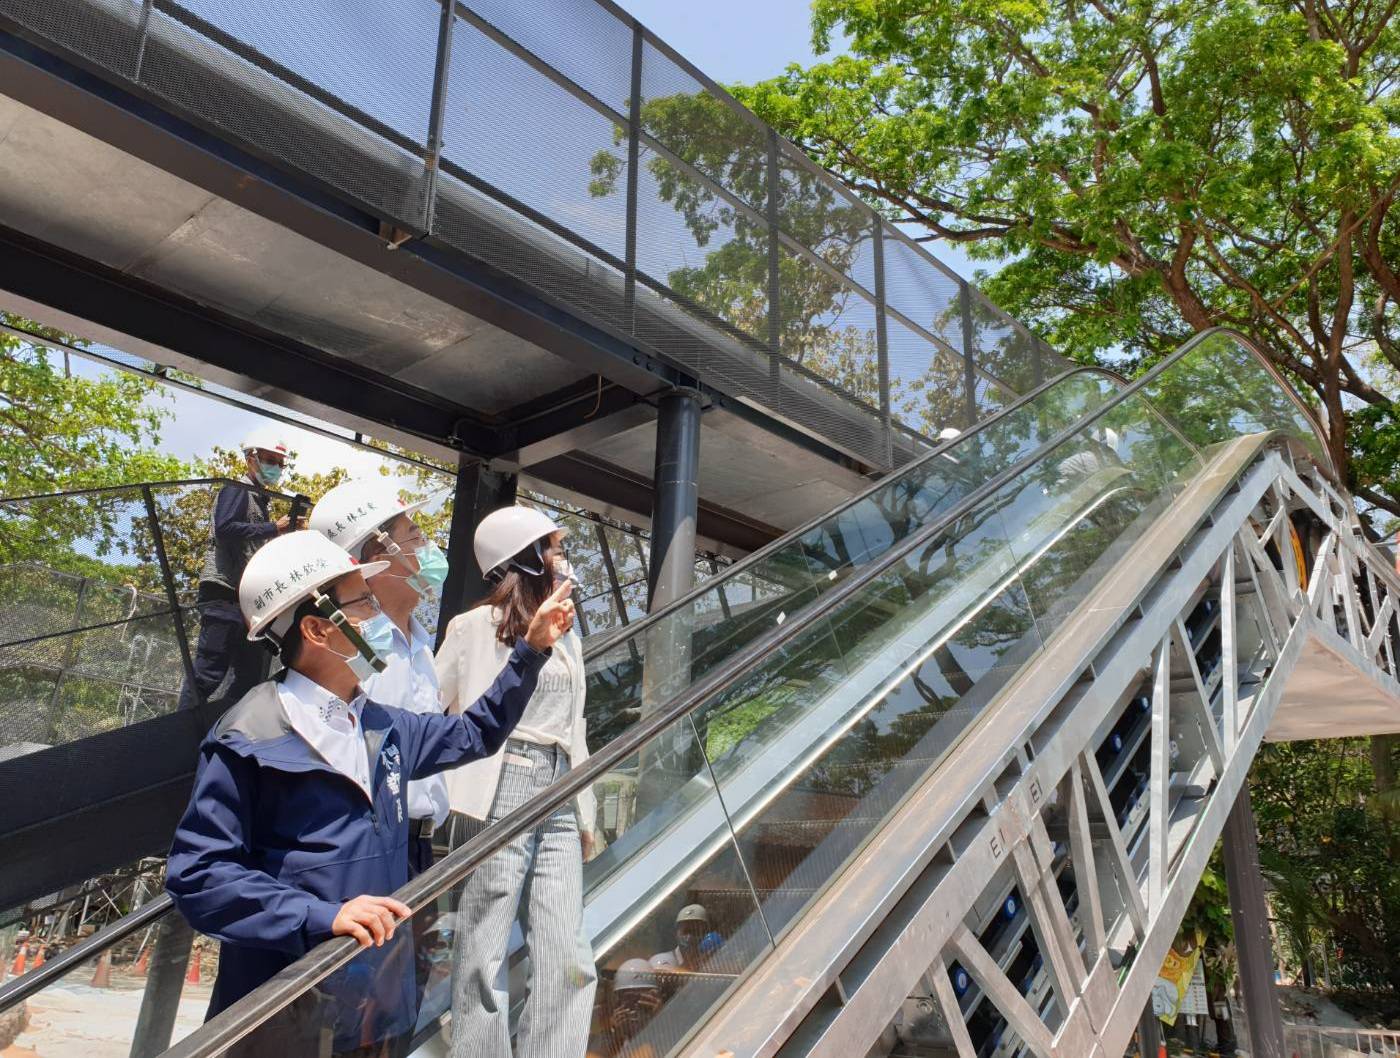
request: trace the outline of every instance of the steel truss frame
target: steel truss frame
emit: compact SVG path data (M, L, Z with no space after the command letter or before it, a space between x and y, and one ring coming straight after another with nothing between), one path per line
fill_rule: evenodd
M996 717L968 735L956 775L934 776L897 811L855 869L838 879L800 924L691 1040L687 1055L840 1057L879 1052L900 1040L969 1058L985 1055L988 1019L1002 1026L991 1054L1062 1058L1110 1058L1125 1053L1196 886L1308 641L1314 640L1400 704L1396 671L1400 577L1364 537L1352 507L1311 466L1259 435L1227 445L1117 567L1066 622L1040 662L1024 671L985 712ZM1130 747L1106 762L1100 747L1134 707L1141 712ZM1010 934L982 940L1010 893L1020 894ZM1039 950L1039 968L1012 979L1007 969L1029 942ZM1291 513L1311 514L1301 542L1307 573L1294 560ZM1121 795L1123 775L1146 753L1148 774ZM967 1025L982 1003L991 1004L976 1038Z

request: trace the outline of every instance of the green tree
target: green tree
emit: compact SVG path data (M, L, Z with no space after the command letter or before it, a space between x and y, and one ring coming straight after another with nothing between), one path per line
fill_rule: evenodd
M181 461L159 452L160 428L170 413L160 405L158 384L123 373L96 380L73 374L65 358L46 348L0 333L0 496L10 497L158 479L179 474ZM8 325L48 334L71 343L73 339L2 312L0 318Z
M1387 987L1400 994L1400 879L1393 868L1400 851L1400 824L1388 817L1378 799L1370 745L1364 738L1264 745L1252 769L1251 781L1260 836L1261 864L1272 880L1279 921L1292 951L1300 961L1309 957L1319 943L1333 942L1342 954L1336 970L1344 984L1368 988Z
M1151 363L1194 332L1217 324L1237 327L1328 413L1330 455L1361 497L1400 514L1400 480L1391 457L1400 447L1394 369L1400 365L1400 224L1392 207L1400 180L1400 104L1393 89L1400 66L1397 4L1339 0L1070 0L1064 4L1016 0L813 0L814 41L820 51L843 35L849 52L735 93L894 221L916 226L926 238L962 243L975 258L1011 261L985 284L994 301L1079 359L1111 357L1134 367Z

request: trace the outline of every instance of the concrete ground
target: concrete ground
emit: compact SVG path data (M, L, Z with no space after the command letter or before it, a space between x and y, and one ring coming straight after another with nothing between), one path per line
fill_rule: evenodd
M46 989L28 1001L29 1026L11 1045L0 1051L0 1058L127 1058L143 995L144 979L114 976L112 987L95 988L85 982L62 981ZM211 983L185 986L177 1014L174 1040L181 1038L202 1024L210 993Z

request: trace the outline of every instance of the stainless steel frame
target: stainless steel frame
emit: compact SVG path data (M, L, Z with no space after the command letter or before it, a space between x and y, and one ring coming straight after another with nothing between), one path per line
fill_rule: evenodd
M1009 1030L991 1053L1057 1058L1119 1055L1128 1045L1167 951L1250 764L1312 643L1346 660L1355 679L1390 696L1400 724L1400 685L1395 678L1395 615L1400 581L1386 559L1366 542L1352 509L1315 467L1261 435L1227 444L1119 566L1120 574L1079 607L1040 659L1003 692L959 750L956 769L940 769L888 823L854 870L841 877L683 1052L693 1056L853 1055L897 1037L906 995L941 1009L949 1047L962 1058L978 1055L947 968L956 959ZM1148 786L1126 817L1116 810L1095 749L1136 687L1150 693ZM972 932L978 909L1005 892L1013 880L1020 892L1045 965L1024 994ZM1328 528L1309 558L1306 584L1294 563L1289 515L1304 510ZM1067 858L1079 899L1071 917L1054 879ZM1205 673L1196 658L1206 640L1218 632L1221 661ZM1216 616L1193 633L1187 622L1207 598Z

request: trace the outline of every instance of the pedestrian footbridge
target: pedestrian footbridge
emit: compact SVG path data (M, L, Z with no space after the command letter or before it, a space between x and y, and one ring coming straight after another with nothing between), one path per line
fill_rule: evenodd
M488 474L519 474L608 509L639 511L675 453L649 430L656 393L682 388L704 407L700 535L745 555L701 585L654 594L651 614L588 642L590 760L507 818L477 834L396 895L413 907L430 975L410 1050L441 1055L450 1039L451 906L464 881L520 833L593 788L606 845L584 868L585 920L599 971L590 1053L600 1056L904 1056L1112 1058L1125 1054L1206 862L1222 836L1255 1052L1282 1054L1245 775L1262 742L1400 731L1400 576L1365 536L1310 410L1239 335L1208 331L1133 383L1061 361L819 174L652 36L607 4L570 0L549 24L531 4L405 3L392 19L333 4L278 36L246 5L145 0L13 0L0 6L0 155L3 289L26 314L287 403L460 458L457 537ZM194 744L218 711L211 704L0 760L0 787L30 814L5 826L41 888L71 883L43 872L76 815L107 865L160 850L191 778ZM155 951L123 1037L133 1055L322 1054L307 1036L327 980L375 973L348 939L328 942L200 1028L176 1024L192 936L160 896L43 966L0 986L0 1012L68 988L138 936ZM711 926L700 965L652 972L644 1011L622 1004L621 965L670 948L678 910L702 904ZM162 551L166 583L132 589L124 618L168 621L167 666L189 661L179 594ZM97 782L144 746L163 745L162 766L101 807L82 800L76 768ZM128 498L159 549L179 523L179 506L138 485ZM782 502L745 483L762 455L796 482ZM835 343L868 356L869 375L824 373ZM42 609L34 567L14 564L3 587ZM585 159L594 187L551 186L559 158ZM741 297L712 255L711 239L757 283ZM910 392L934 392L935 413L912 424ZM724 594L743 579L766 586L740 607ZM29 508L56 519L77 497L52 496ZM71 633L73 663L102 621ZM68 782L39 795L62 753ZM517 952L510 975L524 983L534 953ZM65 164L20 172L35 150ZM520 144L530 120L554 135Z

